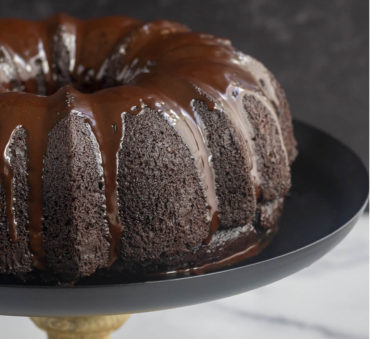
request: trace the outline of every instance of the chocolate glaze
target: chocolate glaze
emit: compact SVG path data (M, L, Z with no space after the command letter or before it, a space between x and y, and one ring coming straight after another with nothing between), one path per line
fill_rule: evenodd
M206 263L202 265L189 268L182 269L178 269L173 271L164 272L160 272L152 274L153 277L169 277L173 276L178 277L190 275L198 275L221 269L231 266L258 254L267 246L276 232L276 229L271 229L258 239L254 239L247 248L243 249L221 259Z
M42 167L49 133L58 121L73 111L86 119L99 143L104 173L107 218L111 236L111 265L119 253L119 241L125 226L119 221L117 193L117 154L124 136L123 114L139 114L146 106L161 113L179 134L193 155L206 196L210 234L204 242L209 243L218 227L218 207L212 158L205 136L203 123L192 107L193 100L201 100L207 104L209 110L221 109L227 112L245 143L248 150L249 167L256 178L259 170L256 164L251 129L243 119L238 119L242 105L230 105L235 99L234 90L256 93L273 108L269 112L274 115L273 120L279 130L278 113L280 103L271 79L263 66L241 57L228 41L204 34L196 33L177 23L166 21L159 21L143 24L136 20L124 17L101 18L83 21L61 14L44 21L37 22L9 19L0 19L0 179L5 188L9 233L12 241L17 241L17 225L15 219L11 184L13 172L5 155L10 136L17 126L23 126L27 132L29 163L28 179L30 188L29 209L29 233L35 268L45 268L45 255L42 244ZM260 183L257 179L255 189L258 195ZM281 147L286 147L281 135ZM285 162L286 169L289 174L289 163Z

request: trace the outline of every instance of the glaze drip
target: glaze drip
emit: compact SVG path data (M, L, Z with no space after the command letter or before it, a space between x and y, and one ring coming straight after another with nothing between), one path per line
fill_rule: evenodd
M0 181L1 185L3 185L5 190L6 206L7 217L9 225L9 235L13 242L18 241L17 222L15 218L14 212L13 185L13 171L11 166L9 157L8 152L8 143L4 149L4 155L0 159L0 166L3 170L3 176ZM9 139L12 137L10 135Z
M107 111L100 103L93 98L89 99L90 95L84 95L72 88L70 95L74 107L72 111L76 112L79 116L83 117L90 126L98 142L100 149L104 179L104 185L106 200L106 214L111 236L110 257L111 264L116 260L119 250L119 241L123 228L119 219L117 193L117 156L123 133L123 128L122 124L121 113L116 110ZM110 101L108 96L104 98Z

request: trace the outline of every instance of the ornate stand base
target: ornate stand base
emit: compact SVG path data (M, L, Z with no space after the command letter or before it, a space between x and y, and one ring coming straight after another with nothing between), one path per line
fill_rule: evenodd
M115 315L111 316L101 316L67 317L32 317L31 320L41 329L47 332L48 336L48 339L109 339L112 332L120 328L128 319L130 315Z

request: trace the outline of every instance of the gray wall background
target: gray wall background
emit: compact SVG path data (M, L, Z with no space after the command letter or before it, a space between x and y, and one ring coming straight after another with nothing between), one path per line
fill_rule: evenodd
M175 20L186 24L195 31L202 31L229 38L237 48L261 60L277 77L287 92L293 116L319 127L341 140L361 156L364 162L368 165L369 91L369 53L368 22L369 4L367 0L212 0L157 0L153 1L137 0L132 1L97 0L54 1L40 0L0 0L0 17L20 17L32 19L39 19L60 11L85 18L102 15L121 14L145 20L152 20L162 18Z

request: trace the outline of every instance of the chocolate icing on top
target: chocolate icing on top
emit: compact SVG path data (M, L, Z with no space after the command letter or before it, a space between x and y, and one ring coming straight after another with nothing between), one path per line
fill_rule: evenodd
M83 21L61 14L41 22L0 19L0 179L5 188L9 233L13 241L17 241L17 225L14 219L12 190L11 186L12 170L6 157L6 148L12 133L17 126L23 126L27 132L29 164L28 178L30 187L29 210L29 229L31 248L34 258L34 267L45 268L45 255L42 244L42 169L49 133L58 121L73 111L83 117L90 126L99 144L104 172L107 217L111 235L111 264L116 259L120 237L124 227L119 220L117 196L117 154L124 135L122 116L126 114L139 114L145 107L149 107L166 118L169 124L175 128L192 153L205 191L209 213L210 235L205 241L210 241L212 234L218 229L218 210L212 157L204 137L204 127L192 104L196 99L207 103L209 111L219 107L227 111L251 151L248 157L253 157L253 147L249 129L243 119L238 119L238 105L226 105L234 101L233 92L239 89L255 92L277 110L279 105L278 96L274 92L267 72L263 67L241 57L228 41L204 34L191 32L184 26L170 21L159 21L143 24L136 20L124 17L109 17ZM258 178L258 169L250 158L250 168ZM256 77L262 73L262 82Z

